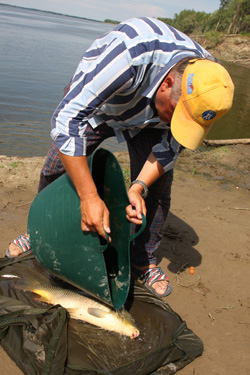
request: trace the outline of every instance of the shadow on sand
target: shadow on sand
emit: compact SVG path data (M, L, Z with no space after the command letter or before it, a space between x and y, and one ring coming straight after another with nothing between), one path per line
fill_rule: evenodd
M171 212L169 212L168 217L164 225L162 233L163 235L161 243L157 251L157 262L160 263L163 258L167 258L170 262L168 268L171 272L175 273L188 267L192 266L196 267L201 264L202 260L202 255L193 247L199 242L199 238L194 230L185 222L176 216Z

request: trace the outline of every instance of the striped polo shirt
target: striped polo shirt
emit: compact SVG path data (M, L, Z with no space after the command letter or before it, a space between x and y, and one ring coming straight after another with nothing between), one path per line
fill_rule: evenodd
M112 127L119 142L124 141L136 135L141 129L150 127L165 129L164 135L160 144L154 146L153 153L166 171L173 167L174 162L182 148L172 136L169 124L162 122L155 111L154 96L161 82L170 70L178 61L187 56L211 58L210 54L198 44L183 33L156 19L155 18L135 18L122 22L111 31L98 38L84 54L73 77L69 91L57 108L53 115L51 136L57 147L62 153L73 156L86 155L86 143L85 130L88 122L94 129L104 123Z

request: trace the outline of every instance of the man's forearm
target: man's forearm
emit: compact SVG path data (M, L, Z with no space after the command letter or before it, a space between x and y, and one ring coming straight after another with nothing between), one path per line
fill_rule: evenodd
M59 150L58 152L61 160L65 169L68 173L72 180L74 184L78 194L81 200L92 196L97 194L97 190L94 182L90 172L86 156L69 156L62 153Z
M161 165L157 160L152 152L151 152L149 156L142 169L137 178L138 180L142 180L146 185L148 187L153 184L156 180L164 174L164 171Z

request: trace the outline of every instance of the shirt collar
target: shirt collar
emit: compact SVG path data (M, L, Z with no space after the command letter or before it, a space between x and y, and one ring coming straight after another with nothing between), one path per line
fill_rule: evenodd
M202 57L197 54L197 53L189 51L189 53L183 53L183 52L175 54L171 60L166 64L156 76L152 82L149 86L143 93L142 95L146 97L151 98L153 97L157 89L164 78L173 67L175 65L182 59L186 57Z

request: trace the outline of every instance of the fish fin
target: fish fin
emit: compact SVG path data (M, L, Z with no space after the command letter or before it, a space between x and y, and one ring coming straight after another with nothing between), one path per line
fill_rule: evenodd
M124 320L129 320L131 322L135 322L135 320L127 310L123 307L121 309L117 311L117 314Z
M107 315L107 311L102 310L98 308L88 308L87 310L89 314L94 316L98 318L103 318Z
M43 295L43 296L39 294L41 293L35 291L31 291L37 295L33 298L37 301L49 303L51 304L52 303L50 299Z
M35 279L29 276L24 278L17 280L19 281L15 284L15 288L27 291L27 290L36 294L35 300L52 304L51 299L49 293L45 290L41 289L41 285L38 280Z

